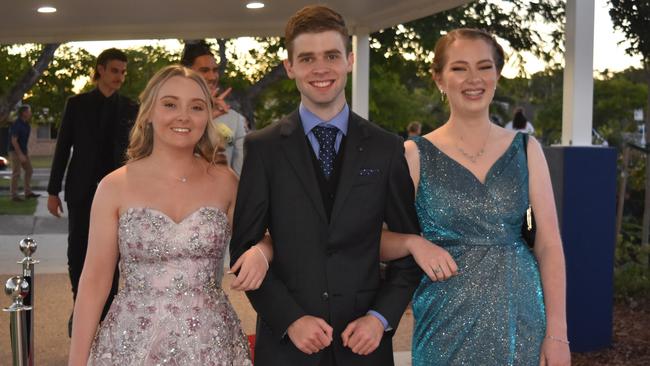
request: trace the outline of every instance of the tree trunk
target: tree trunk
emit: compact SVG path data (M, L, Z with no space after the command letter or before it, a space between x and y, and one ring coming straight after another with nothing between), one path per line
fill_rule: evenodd
M220 78L224 76L226 69L228 61L227 59L226 48L226 44L227 40L219 38L218 40L217 38L217 43L219 47L219 61L218 70Z
M47 68L54 56L55 51L59 47L60 43L54 43L50 44L45 44L42 51L34 65L29 69L24 74L9 91L7 95L0 99L0 122L6 119L13 108L23 97L26 92L31 89L38 80L42 74Z
M245 91L245 93L241 99L247 101L242 104L242 114L248 119L251 129L255 129L255 123L254 116L255 106L260 96L267 87L280 80L287 78L286 71L282 63L280 63L274 67L259 80Z
M225 101L236 101L236 110L240 113L248 120L251 129L255 129L255 106L260 96L266 88L274 83L287 77L286 72L281 62L274 67L258 81L245 90L241 91L233 90ZM219 74L222 80L226 71L228 62L227 53L227 39L219 39L217 41L219 49Z

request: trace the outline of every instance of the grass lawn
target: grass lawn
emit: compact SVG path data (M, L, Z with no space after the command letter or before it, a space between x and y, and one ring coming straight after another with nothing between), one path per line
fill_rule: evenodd
M53 156L30 156L31 161L33 169L34 168L50 168L52 163Z
M37 199L30 199L20 202L12 202L10 196L0 196L0 215L33 215L35 211L37 203Z
M53 156L30 156L31 163L33 168L36 169L45 168L49 169L51 167ZM11 167L7 167L3 172L4 173L2 177L0 177L0 190L4 189L8 189L10 184L10 179ZM21 179L19 184L19 188L22 187L23 172L21 175ZM38 187L34 188L38 190ZM45 181L45 186L47 183Z

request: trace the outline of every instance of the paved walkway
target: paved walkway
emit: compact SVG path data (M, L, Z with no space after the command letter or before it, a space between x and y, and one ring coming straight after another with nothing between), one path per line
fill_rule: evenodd
M46 192L36 191L42 194L38 199L37 209L33 216L0 216L0 282L5 283L6 279L21 272L21 268L16 262L23 257L18 248L19 241L28 235L37 241L38 247L33 257L41 262L35 266L35 329L36 365L53 366L66 365L69 346L69 339L67 335L67 322L72 306L71 292L68 280L66 251L67 243L67 218L53 218L46 209L47 203ZM410 344L413 318L410 308L404 315L393 341L395 352L395 361L397 366L410 366ZM225 276L223 286L241 320L245 334L254 334L255 314L244 294L228 290L231 276ZM11 359L9 335L9 316L0 312L0 365ZM11 303L7 297L0 297L0 307L6 307Z

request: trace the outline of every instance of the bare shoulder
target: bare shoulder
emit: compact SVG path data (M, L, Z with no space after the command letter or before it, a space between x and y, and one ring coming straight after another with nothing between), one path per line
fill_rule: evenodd
M414 141L410 140L404 141L405 156L407 160L407 161L411 162L413 160L417 160L419 157L419 149L417 145Z
M512 142L516 138L517 132L515 131L504 128L493 123L490 128L490 134L495 137L496 141L504 144L508 144Z
M212 164L205 162L208 175L213 182L221 187L225 189L230 189L235 190L238 184L239 179L234 171L226 164Z
M100 205L104 208L108 208L117 210L121 206L121 201L125 195L127 182L127 166L124 166L112 172L103 178L98 185L93 201L93 206Z
M97 194L101 193L108 194L117 194L121 193L124 189L126 184L127 174L127 166L122 166L105 176L100 182L97 189Z
M446 141L449 139L447 135L447 124L443 124L445 125L439 127L428 133L422 136L425 139L435 146L444 146L448 143Z

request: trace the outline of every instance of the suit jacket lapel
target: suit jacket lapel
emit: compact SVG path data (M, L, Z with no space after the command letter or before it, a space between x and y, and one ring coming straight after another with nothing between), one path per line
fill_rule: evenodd
M330 220L330 228L334 224L353 185L358 176L361 167L365 159L365 142L369 135L367 130L361 117L351 112L349 118L348 133L346 137L346 146L341 167L340 177Z
M281 130L281 134L284 138L282 145L287 159L294 169L296 174L302 183L304 188L322 219L326 222L328 221L320 193L319 186L311 159L309 148L311 148L307 143L303 129L301 125L298 111L295 111L285 119L278 123L282 123Z

